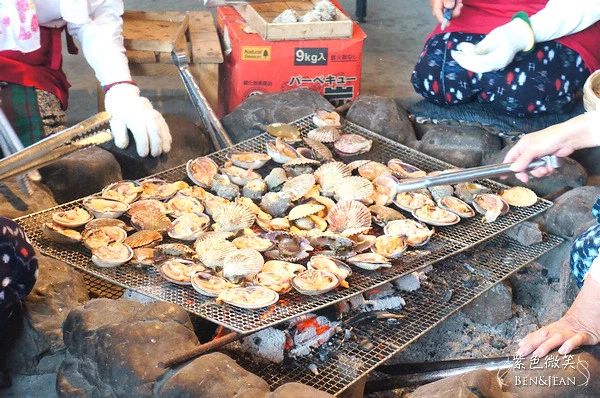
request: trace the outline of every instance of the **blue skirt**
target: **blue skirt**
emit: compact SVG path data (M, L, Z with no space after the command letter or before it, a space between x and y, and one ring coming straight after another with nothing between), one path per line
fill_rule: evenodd
M578 237L574 243L571 252L570 263L571 269L579 287L583 285L584 278L590 268L593 261L598 257L600 250L600 199L598 199L592 209L592 213L597 220L597 224L592 226Z

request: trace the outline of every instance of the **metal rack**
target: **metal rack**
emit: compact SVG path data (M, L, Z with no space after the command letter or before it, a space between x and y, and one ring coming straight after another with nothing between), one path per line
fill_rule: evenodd
M226 306L217 305L214 300L202 296L189 287L173 285L165 280L153 269L143 270L125 266L114 268L97 268L90 260L90 254L82 245L74 246L59 245L49 241L41 233L40 226L51 219L52 213L82 205L79 200L23 217L17 220L25 229L32 242L42 253L60 260L96 277L122 287L132 289L152 297L180 305L188 311L235 331L243 333L253 332L280 323L303 313L312 312L388 282L413 271L420 269L468 249L494 237L505 230L544 211L551 206L551 202L540 199L535 205L527 208L511 208L510 212L491 224L483 224L480 217L462 221L458 225L440 228L428 245L394 263L393 267L378 272L356 271L349 279L350 288L336 291L320 296L304 296L294 293L287 294L275 305L263 310L247 310ZM374 141L370 152L347 160L368 159L384 162L392 158L399 158L427 171L447 169L452 166L381 136L352 123L345 123L344 132L362 134ZM240 143L231 148L216 152L210 155L217 163L222 164L230 150L251 151L264 151L265 143L272 139L266 133ZM187 179L184 165L151 176L171 181ZM308 116L295 122L303 134L313 128L312 118ZM505 187L500 184L487 180L481 182L496 191ZM266 174L274 165L270 165L259 171Z

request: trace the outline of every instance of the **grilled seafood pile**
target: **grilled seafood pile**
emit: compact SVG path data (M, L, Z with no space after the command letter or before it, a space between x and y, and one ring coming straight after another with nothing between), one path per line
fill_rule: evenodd
M510 206L532 206L537 200L535 193L525 188L510 188L496 195L487 187L474 183L436 187L426 190L397 193L396 186L401 180L426 176L427 172L400 159L389 159L386 163L352 158L370 151L374 142L358 134L346 134L341 129L342 122L336 113L320 111L314 115L315 128L303 134L293 125L278 123L267 126L267 133L272 136L262 152L242 151L232 148L221 165L209 157L199 157L186 163L187 181L168 182L155 178L138 181L122 181L107 186L101 193L85 198L80 206L56 213L41 228L47 238L59 244L82 244L90 251L93 263L100 267L132 266L156 273L172 283L234 306L252 309L270 305L292 290L307 295L317 295L350 287L353 270L373 271L394 266L394 262L410 251L427 244L434 234L434 227L453 225L480 212L485 222L491 222L509 211Z

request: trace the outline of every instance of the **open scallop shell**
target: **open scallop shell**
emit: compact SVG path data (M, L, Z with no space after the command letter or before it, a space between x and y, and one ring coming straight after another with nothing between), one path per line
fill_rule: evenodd
M141 230L143 231L138 231L131 235L126 238L123 242L124 243L133 249L144 247L150 247L160 243L163 239L161 233L157 231L147 230Z
M424 177L428 174L426 172L410 164L404 162L398 159L390 159L387 164L387 165L394 175L400 178L419 178Z
M272 136L278 138L280 138L289 143L293 143L297 142L301 140L301 134L297 127L291 124L283 123L273 123L266 126L266 132Z
M260 252L264 252L270 249L274 246L273 242L269 239L263 238L257 235L243 235L234 239L232 243L239 249L245 249L249 248L254 249Z
M396 259L402 256L407 249L408 245L404 238L400 236L394 235L381 235L376 238L374 244L371 248L371 251L389 259Z
M266 182L262 179L255 179L250 181L242 187L242 192L243 196L250 199L259 200L266 192L268 188Z
M284 275L289 278L291 278L301 272L305 271L306 269L303 265L295 263L285 261L277 260L269 260L263 265L262 272L275 273Z
M473 197L473 206L480 214L484 215L485 222L490 223L494 222L500 215L506 214L509 210L509 204L501 197L498 195L485 193L483 194L478 194Z
M434 233L434 230L429 228L421 223L411 219L406 219L402 220L390 221L384 228L385 235L400 236L404 238L409 246L414 247L422 246L428 243Z
M140 200L130 204L127 213L131 218L136 212L143 211L151 210L156 211L164 215L169 214L170 211L165 203L155 199L143 199L145 200Z
M122 243L127 237L127 232L119 227L111 226L102 227L91 229L86 229L82 235L82 241L86 247L92 251L99 248L115 242Z
M336 288L339 284L339 280L336 275L330 272L322 270L310 269L300 273L293 278L292 279L292 285L297 292L306 295L320 295L328 292Z
M394 199L393 203L399 208L406 211L411 212L426 205L435 205L435 202L428 196L424 194L416 192L402 192L398 193Z
M133 256L133 250L128 246L119 242L114 242L96 249L92 251L92 255L91 259L93 263L99 267L116 267L129 261Z
M200 241L196 241L195 246L196 253L201 262L207 267L213 269L219 269L223 267L223 263L226 256L229 253L238 250L232 242L222 239L213 238Z
M352 269L348 265L342 261L338 259L322 255L315 255L308 261L307 266L311 269L327 271L332 273L339 279L340 285L347 288L349 284L345 281L352 273Z
M273 217L283 217L286 213L289 208L292 204L292 199L291 195L285 192L267 192L262 198L260 204L260 209L268 214Z
M187 187L187 184L182 182L169 183L161 179L155 178L149 178L141 182L142 192L140 196L141 199L149 199L166 200L174 196L179 190Z
M470 182L468 183L462 183L455 186L455 195L462 200L469 204L473 203L474 196L479 194L486 193L490 193L491 191L490 189L482 185L477 183Z
M310 254L308 252L313 250L313 247L311 246L306 238L296 235L279 231L267 233L266 237L276 244L275 245L274 249L265 252L265 256L270 259L294 262L307 258Z
M244 279L251 280L254 276L260 272L264 264L264 260L260 252L254 249L246 248L232 251L225 256L223 263L222 276L231 281L236 283Z
M167 207L172 215L174 217L178 217L184 214L192 213L195 214L202 214L204 210L204 206L202 204L198 199L186 195L177 194L173 198L169 199L167 203Z
M218 297L219 294L225 290L235 287L236 286L224 278L217 276L211 274L206 272L195 272L191 277L191 284L194 289L195 290L202 295L210 297Z
M291 282L291 276L282 273L268 272L262 271L256 275L255 279L255 283L262 286L272 290L280 294L288 293L292 289Z
M204 188L210 188L213 178L218 172L219 167L211 158L207 157L200 157L198 158L189 160L186 164L186 172L191 181L200 186Z
M357 169L359 175L371 181L373 181L378 177L392 175L392 170L385 165L379 162L374 161L370 161L360 165Z
M273 168L269 174L264 179L269 189L273 190L281 186L285 182L287 181L287 174L283 168Z
M171 238L186 241L194 241L203 233L207 230L210 224L210 220L208 216L204 214L198 214L188 213L180 216L172 222L168 230L168 234Z
M334 144L334 148L340 156L353 156L365 153L371 150L373 141L360 135L356 134L343 134Z
M385 257L379 254L375 253L362 253L364 254L359 254L346 260L350 263L362 269L369 270L376 270L382 268L387 268L391 267L390 261Z
M87 230L107 226L111 226L118 227L126 231L134 230L123 221L118 219L101 218L99 219L94 219L85 224L84 231Z
M462 218L471 218L475 216L475 211L465 202L453 196L447 196L442 198L438 202L438 206L449 211L454 213Z
M123 214L129 209L129 205L123 202L120 202L115 200L92 196L84 199L83 202L84 207L96 218L118 218Z
M288 215L289 220L292 221L296 220L312 215L316 214L325 209L324 205L316 203L305 203L307 204L298 205L291 209Z
M329 212L326 219L329 225L329 229L333 232L348 236L358 234L365 232L371 228L371 215L369 210L363 203L356 201L339 201Z
M372 214L372 218L374 223L379 226L383 227L389 222L396 220L399 220L407 218L403 214L393 208L381 205L373 205L368 208Z
M341 131L337 128L332 126L325 126L321 127L318 127L308 132L307 135L308 138L322 143L332 143L338 140L341 135Z
M302 174L291 179L283 184L282 192L288 193L293 201L300 199L312 189L316 182L315 176L311 174Z
M191 285L191 280L193 275L206 270L202 265L189 260L177 258L173 258L162 262L158 268L161 275L170 282L181 285Z
M437 202L438 202L443 198L454 195L454 189L452 185L441 185L439 186L433 186L428 188L429 192L430 192L433 199Z
M372 182L374 191L371 197L375 203L379 205L387 205L391 204L396 196L397 192L397 186L399 182L394 176L390 175L383 175L375 178Z
M219 207L213 212L212 217L216 224L215 228L212 229L223 231L234 232L250 227L254 224L256 216L245 206L235 203L229 203Z
M357 253L361 253L371 248L375 244L376 236L368 234L359 234L352 237L353 243L354 241L353 248Z
M52 214L52 221L57 224L64 227L69 228L76 228L81 226L85 224L91 220L93 216L81 207L76 207L69 210L64 211L60 211Z
M238 287L222 291L217 298L217 302L224 302L236 307L248 309L257 309L269 306L275 303L279 300L279 296L277 292L262 286L247 286L245 287Z
M337 201L346 200L364 201L373 195L374 189L373 184L368 179L358 176L351 176L340 179L334 188L334 197Z
M156 210L152 209L150 210L136 211L131 217L130 221L133 226L138 230L155 230L161 232L166 231L169 227L171 223L170 219L162 213Z
M320 186L321 193L326 196L333 196L335 187L341 178L348 177L351 175L350 167L342 162L335 161L323 164L314 173L316 181Z
M308 138L304 138L304 141L308 147L312 150L316 158L323 161L330 161L333 159L333 155L329 148L322 143L318 141Z
M232 183L243 186L249 182L249 181L262 178L259 174L249 169L249 170L234 165L229 163L229 162L221 168L222 173L229 177Z
M217 174L213 179L211 186L211 188L219 197L231 200L239 196L240 192L240 187L232 182L229 177L225 175Z
M303 174L312 174L315 167L320 165L319 161L311 159L302 156L291 160L283 165L283 167L287 174L291 176L297 176Z
M439 207L435 205L426 205L412 212L413 216L420 221L427 224L437 226L445 226L457 224L460 220L460 217L456 214L445 209Z
M235 166L246 169L256 169L260 168L266 164L272 158L268 155L263 153L255 152L233 152L228 155L228 158Z
M313 116L312 120L314 124L318 127L332 126L335 127L341 127L341 120L340 116L337 112L333 111L321 110L317 110Z
M293 147L285 142L280 138L278 138L274 141L270 141L266 143L266 150L267 154L271 157L273 161L282 164L286 163L293 159L297 158L300 156Z
M75 230L66 228L54 223L44 223L42 226L42 231L46 237L52 241L57 243L68 244L72 244L80 242L82 238L81 234Z
M133 249L133 256L129 263L139 268L144 267L153 266L157 258L156 257L156 253L155 249L147 247L141 247Z
M122 181L116 182L107 186L102 190L101 195L103 198L115 200L129 204L133 202L141 195L142 189L139 183L135 181L129 181L126 180Z
M510 206L521 207L527 207L532 206L537 202L538 198L535 192L528 188L519 186L515 186L504 190L499 194Z

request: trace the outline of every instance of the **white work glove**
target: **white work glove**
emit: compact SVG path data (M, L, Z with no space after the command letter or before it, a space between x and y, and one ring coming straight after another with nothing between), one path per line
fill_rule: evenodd
M514 20L493 30L480 42L476 45L466 42L459 43L456 50L451 52L452 56L457 63L465 69L478 73L482 73L499 70L505 68L514 58L519 51L529 50L534 44L534 34L528 23L519 18L515 18Z
M141 91L133 84L117 84L109 89L105 97L105 108L111 115L110 127L114 138L115 145L120 148L126 148L129 144L128 129L132 132L136 145L138 155L143 158L149 154L155 157L170 151L172 140L168 126L160 113L154 109L148 99L139 95Z

